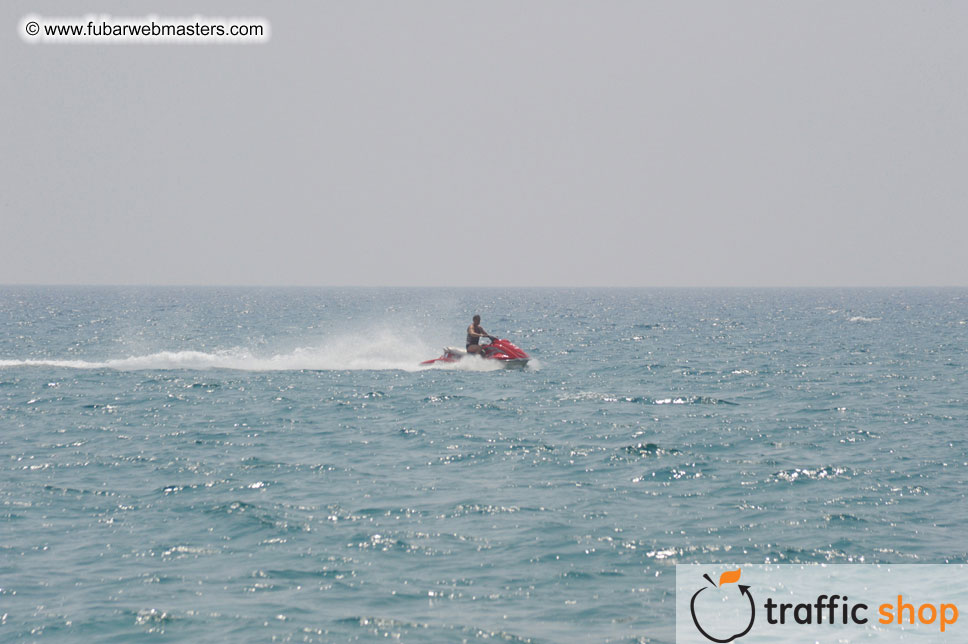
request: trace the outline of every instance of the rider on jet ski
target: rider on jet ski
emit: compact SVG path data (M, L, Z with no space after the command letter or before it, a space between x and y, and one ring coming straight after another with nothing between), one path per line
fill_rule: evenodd
M472 324L467 329L466 351L452 347L444 347L444 353L441 357L424 361L419 364L424 365L432 365L454 363L468 356L476 356L506 367L525 367L530 359L527 353L517 347L508 340L498 338L487 333L480 325L480 315L474 315ZM480 339L487 336L492 342L488 345L480 345Z
M498 339L490 335L480 326L481 319L480 315L474 315L472 324L467 327L466 349L469 354L478 354L482 353L482 348L479 342L482 337L486 337L493 341Z

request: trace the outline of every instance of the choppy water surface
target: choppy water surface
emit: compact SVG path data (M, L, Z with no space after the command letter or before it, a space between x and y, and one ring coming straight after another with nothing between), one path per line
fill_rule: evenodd
M968 290L397 290L2 288L0 301L0 639L7 641L378 641L672 641L673 634L675 562L965 562L968 558L966 355L968 348ZM477 365L421 370L415 364L462 340L468 318L477 311L489 332L509 338L537 358L532 369L503 371Z

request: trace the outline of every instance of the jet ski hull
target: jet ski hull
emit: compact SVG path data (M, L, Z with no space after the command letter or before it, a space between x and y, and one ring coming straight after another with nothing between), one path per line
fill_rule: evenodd
M493 340L490 344L482 345L482 353L472 354L463 349L452 347L445 347L442 357L421 362L420 365L429 366L440 363L454 363L467 358L476 358L497 363L509 368L524 368L530 360L528 354L505 339Z

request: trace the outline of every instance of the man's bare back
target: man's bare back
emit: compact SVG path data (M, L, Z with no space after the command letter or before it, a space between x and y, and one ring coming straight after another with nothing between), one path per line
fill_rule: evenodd
M472 324L468 326L466 344L466 349L469 354L481 354L484 348L479 344L481 337L487 337L493 341L495 338L487 333L482 327L480 323L481 319L479 315L474 315Z

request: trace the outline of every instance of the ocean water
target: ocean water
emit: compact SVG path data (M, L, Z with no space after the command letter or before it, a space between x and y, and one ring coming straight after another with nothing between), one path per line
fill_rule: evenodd
M674 565L689 562L818 562L963 563L968 561L968 439L968 289L784 290L77 288L1 287L0 292L0 641L462 642L666 642L674 640ZM536 359L527 370L500 370L479 362L429 370L416 365L459 343L474 312L490 333L511 339Z

